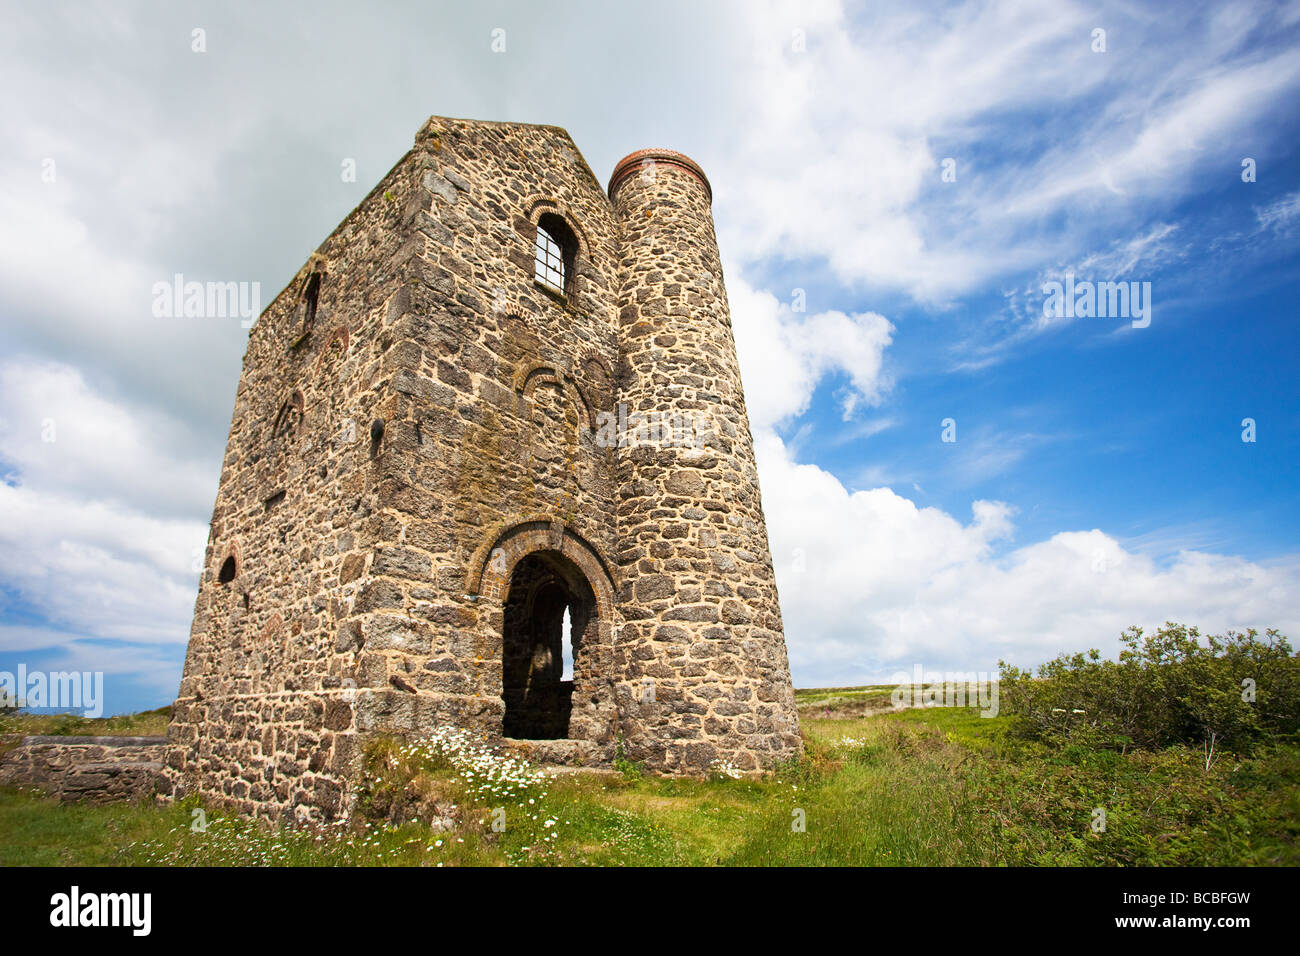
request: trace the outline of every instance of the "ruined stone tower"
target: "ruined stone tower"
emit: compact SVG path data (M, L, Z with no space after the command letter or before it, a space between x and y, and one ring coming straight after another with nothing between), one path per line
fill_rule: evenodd
M604 192L566 132L555 127L432 118L417 134L414 147L321 246L253 327L240 380L183 677L172 721L169 772L179 793L197 792L254 813L333 816L346 811L366 737L461 725L541 760L600 765L617 752L666 773L702 772L721 759L754 770L798 754L800 739L755 463L711 213L711 187L699 165L672 150L642 150L619 162Z

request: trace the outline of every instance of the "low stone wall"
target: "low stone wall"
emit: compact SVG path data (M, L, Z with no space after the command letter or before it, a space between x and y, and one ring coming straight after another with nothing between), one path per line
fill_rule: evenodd
M87 736L29 736L0 759L0 786L36 787L65 802L81 801L99 803L148 797L168 789L163 777L163 766L168 744L167 737Z

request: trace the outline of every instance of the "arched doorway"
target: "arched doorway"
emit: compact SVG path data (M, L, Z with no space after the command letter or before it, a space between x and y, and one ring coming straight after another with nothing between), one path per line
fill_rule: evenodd
M593 588L580 568L558 550L533 551L518 561L511 572L503 610L502 689L504 708L502 731L505 737L525 739L562 739L570 736L570 718L575 709L580 710L593 698L597 636L597 603ZM572 678L565 674L566 643L571 648Z

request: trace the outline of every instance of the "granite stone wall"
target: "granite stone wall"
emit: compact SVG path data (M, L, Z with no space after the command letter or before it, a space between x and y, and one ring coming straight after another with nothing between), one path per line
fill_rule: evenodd
M630 757L672 770L701 770L721 758L749 771L799 753L798 724L752 443L711 212L711 188L702 170L686 156L666 150L644 150L621 161L609 188L620 225L620 344L630 372L620 398L630 407L657 421L693 421L699 443L649 443L628 449L618 461L620 604L625 622L621 630L619 666L628 680L652 679L654 698L632 697L625 722Z

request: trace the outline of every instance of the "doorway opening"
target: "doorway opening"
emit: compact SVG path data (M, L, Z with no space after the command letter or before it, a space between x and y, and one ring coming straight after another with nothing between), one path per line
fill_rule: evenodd
M584 706L593 682L588 664L596 626L596 603L594 593L584 574L571 560L556 551L537 551L518 561L510 577L503 618L502 689L504 705L503 736L520 739L563 739L568 737L573 709Z

